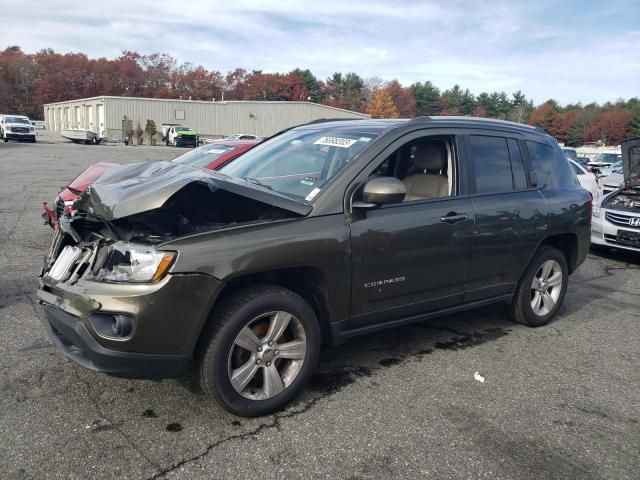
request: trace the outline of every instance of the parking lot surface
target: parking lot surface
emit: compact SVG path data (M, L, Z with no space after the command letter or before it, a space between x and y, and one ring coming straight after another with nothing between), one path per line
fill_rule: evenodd
M319 478L372 479L376 478L637 479L640 465L640 257L616 251L592 254L570 279L568 294L556 320L546 327L532 329L508 322L498 307L486 308L362 337L323 352L318 372L303 395L284 412L257 419L236 418L224 412L201 393L191 377L159 382L118 379L88 371L68 361L50 342L42 325L43 313L35 298L37 277L52 230L39 219L43 201L53 202L58 189L94 161L134 162L172 158L185 151L166 147L11 143L0 145L0 447L0 478L149 478ZM486 381L474 380L475 371Z

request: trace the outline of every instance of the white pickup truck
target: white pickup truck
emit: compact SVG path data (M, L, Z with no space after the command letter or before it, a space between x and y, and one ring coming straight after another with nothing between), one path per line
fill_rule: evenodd
M199 141L199 137L198 133L189 127L178 125L162 124L162 137L168 147L169 145L178 146L189 146L196 147Z
M0 138L5 142L12 140L36 142L36 135L35 128L27 116L6 114L8 115L0 115Z

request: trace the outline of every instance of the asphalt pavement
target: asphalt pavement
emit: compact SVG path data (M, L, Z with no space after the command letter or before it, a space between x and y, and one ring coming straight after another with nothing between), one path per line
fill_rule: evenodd
M563 479L639 479L640 472L640 256L621 252L592 253L570 280L568 294L556 320L546 327L532 329L508 322L498 307L485 308L354 339L340 346L323 350L318 372L303 395L285 411L258 419L237 418L223 411L200 391L191 376L159 382L119 379L88 371L68 361L50 342L43 327L43 313L35 298L38 271L52 231L41 222L42 201L53 201L58 190L87 166L97 161L131 162L170 159L185 151L168 147L0 143L0 479L99 479L331 478L336 479L422 478ZM474 379L476 371L485 381Z

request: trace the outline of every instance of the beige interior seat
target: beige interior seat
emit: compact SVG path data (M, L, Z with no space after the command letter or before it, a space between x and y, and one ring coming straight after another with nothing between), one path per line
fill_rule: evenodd
M445 145L440 142L417 144L413 159L413 164L415 168L422 170L422 172L409 175L403 179L407 192L405 201L419 200L429 198L440 197L449 195L449 184L447 175L444 173L447 162L447 151ZM439 173L427 173L427 171L434 172Z

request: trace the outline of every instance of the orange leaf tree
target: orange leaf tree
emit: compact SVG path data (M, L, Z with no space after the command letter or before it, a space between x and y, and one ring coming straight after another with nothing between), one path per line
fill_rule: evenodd
M366 113L372 116L372 118L398 118L399 114L398 110L392 99L391 95L384 89L381 89L376 91L366 109Z

